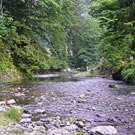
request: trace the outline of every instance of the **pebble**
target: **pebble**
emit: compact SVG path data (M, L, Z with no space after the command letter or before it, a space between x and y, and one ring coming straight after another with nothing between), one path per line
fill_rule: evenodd
M85 94L81 94L80 97L81 99L85 99L86 98Z
M31 122L31 119L29 118L22 118L20 121L20 123L27 123Z
M96 111L96 107L93 106L92 109L94 111Z
M75 135L66 129L62 128L60 129L56 129L52 130L52 129L47 132L47 135Z
M23 93L17 92L19 93L15 93L16 98L17 97L24 96L26 95Z
M77 124L78 127L82 128L86 125L81 121L78 121Z
M45 131L45 127L41 126L36 126L32 129L35 131Z
M45 113L46 112L45 109L37 109L33 112L38 113Z
M22 114L22 118L31 118L33 116L30 114Z

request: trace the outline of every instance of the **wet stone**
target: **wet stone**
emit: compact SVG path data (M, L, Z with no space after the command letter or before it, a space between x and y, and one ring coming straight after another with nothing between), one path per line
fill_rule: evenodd
M97 117L102 117L100 118L105 117L106 117L106 114L96 114Z
M29 118L22 118L20 122L21 123L27 123L31 122L31 119Z
M35 131L45 131L45 127L41 126L36 126L32 129Z
M45 113L46 112L45 109L37 109L33 111L36 113Z
M73 135L75 134L63 128L60 129L49 130L47 134L48 135Z
M93 111L96 111L96 107L94 105L92 108Z
M76 130L79 128L74 124L69 125L71 126L65 126L64 128L68 130L73 130L71 131Z
M78 127L82 128L86 125L81 121L78 121L76 124Z
M29 118L33 116L30 114L22 114L22 118Z
M48 130L49 129L54 128L51 124L47 124L45 123L43 124L46 129Z

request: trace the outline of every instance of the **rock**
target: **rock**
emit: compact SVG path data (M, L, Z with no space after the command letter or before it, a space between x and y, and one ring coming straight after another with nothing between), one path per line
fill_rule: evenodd
M22 118L31 118L33 116L30 114L24 114L26 113L22 114Z
M109 85L109 88L117 88L116 84L113 83Z
M16 98L17 97L24 96L26 95L23 93L17 92L19 93L15 93Z
M25 135L42 135L42 133L37 132L39 131L34 131L30 133L27 132L23 134Z
M119 97L115 99L119 100L123 100L122 99L121 97Z
M37 121L36 124L36 126L43 126L44 125L43 122L39 121Z
M22 88L19 87L16 89L20 90Z
M78 127L82 128L86 125L81 121L79 121L76 123Z
M75 104L76 102L76 100L72 100L71 102Z
M38 113L45 113L46 112L45 109L37 109L33 112Z
M78 113L74 110L71 110L70 112L71 114L75 114Z
M96 111L96 107L93 106L92 109L94 111Z
M48 131L47 135L74 135L74 134L63 128L59 129L56 129L52 130L52 129Z
M91 90L89 89L86 90L89 92L91 92Z
M46 123L51 123L52 121L52 119L50 118L43 118L39 120Z
M62 127L66 126L66 122L65 121L61 121L60 126L61 127Z
M66 123L67 126L70 126L70 122L68 120Z
M58 119L56 120L55 120L53 125L58 128L60 127L60 125L61 121Z
M44 126L47 130L52 128L53 126L50 124L44 124Z
M106 117L106 114L96 114L96 116L102 118L102 117Z
M5 105L6 103L6 101L0 101L0 105Z
M9 100L8 99L7 104L11 105L9 104L15 104L17 102L13 99Z
M135 95L135 92L132 92L129 94L134 95Z
M43 131L41 132L45 131L45 127L41 126L36 126L32 129L35 131Z
M86 99L82 99L78 100L78 103L85 103L86 101Z
M107 122L115 123L119 123L119 121L114 117L113 118L109 118L108 117Z
M72 130L77 130L79 128L75 125L73 124L69 126L67 126L63 127L67 130L72 131L70 130L74 131Z
M10 100L0 101L0 105L5 105L8 104L6 105L14 104L17 102L13 99Z
M117 133L117 129L115 127L111 126L96 126L98 127L93 127L90 131L93 133L99 133L103 135L116 135Z
M20 122L21 123L27 123L31 122L31 119L29 118L22 118Z
M19 130L17 129L22 130L24 131L28 129L27 128L22 126L21 124L16 124L14 127L15 130Z
M81 99L85 99L86 98L85 94L81 94L80 97Z

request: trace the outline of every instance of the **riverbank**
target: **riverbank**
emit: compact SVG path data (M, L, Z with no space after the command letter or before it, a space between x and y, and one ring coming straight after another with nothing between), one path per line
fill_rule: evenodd
M45 80L40 82L35 82L33 83L27 82L19 84L6 84L4 87L0 86L0 98L12 98L16 100L17 104L24 108L24 114L25 114L19 122L15 127L25 130L22 135L28 134L35 135L42 135L44 131L50 135L54 134L67 135L74 135L80 132L85 135L89 135L93 127L105 126L109 127L111 126L115 128L115 134L117 130L117 135L134 135L135 131L134 127L135 125L135 100L134 95L135 86L126 84L121 82L114 81L110 79L100 78L88 78L86 79L81 79L77 81L73 81L69 80L66 82L45 82ZM118 87L112 88L109 87L113 83ZM3 133L11 135L7 130Z

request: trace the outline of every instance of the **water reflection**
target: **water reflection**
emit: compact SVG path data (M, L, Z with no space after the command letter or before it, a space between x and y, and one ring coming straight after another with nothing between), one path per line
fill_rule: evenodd
M78 79L76 78L68 77L62 76L58 76L60 77L48 77L42 78L38 77L40 78L37 77L33 79L33 82L61 82L74 81L78 81Z

